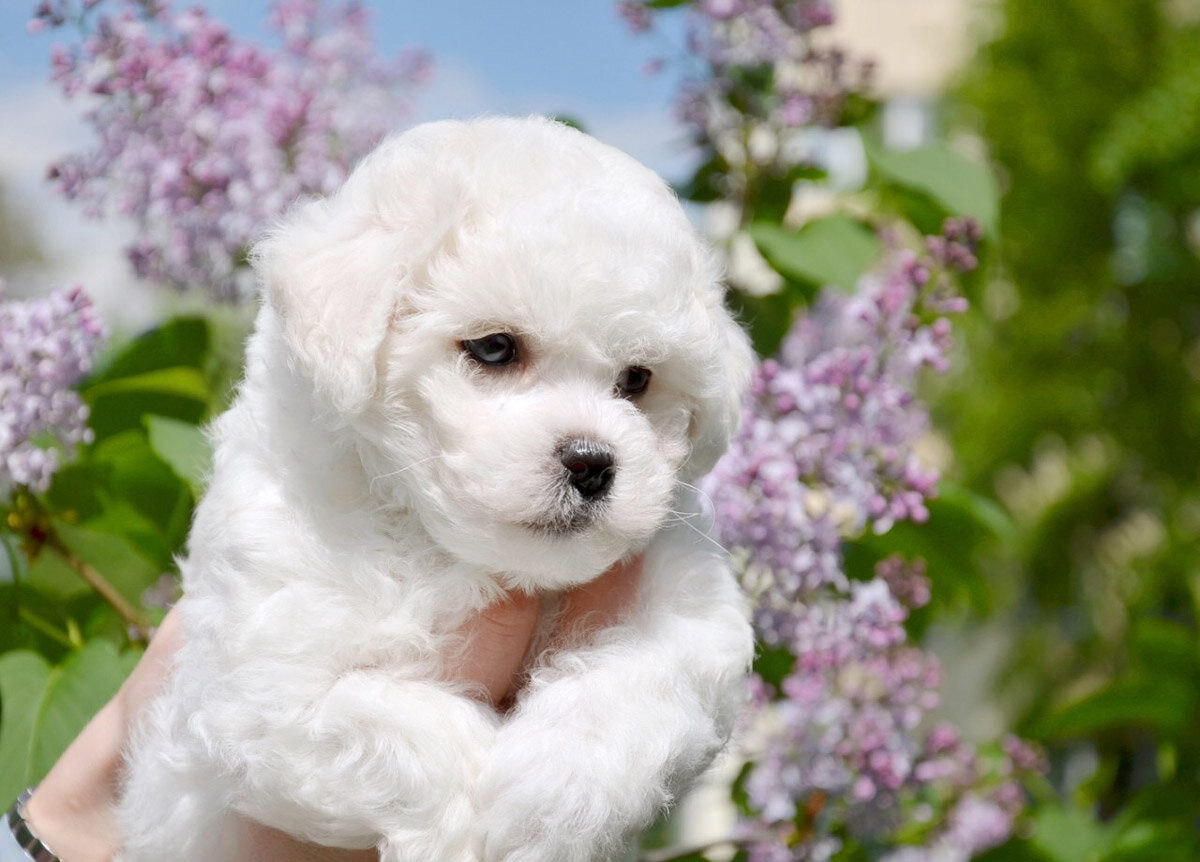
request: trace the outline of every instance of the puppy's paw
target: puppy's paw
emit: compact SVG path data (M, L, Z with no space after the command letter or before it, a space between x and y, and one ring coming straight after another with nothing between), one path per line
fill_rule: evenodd
M487 800L482 803L474 841L474 852L481 862L597 862L621 857L627 841L627 830L619 825L624 816L618 816L615 824L609 802L596 788L589 786L587 777L575 772L575 763L556 764L561 773L514 764L506 780L498 776L485 776Z
M695 692L661 678L657 663L619 661L620 653L612 661L594 660L587 672L536 684L496 735L494 747L476 786L477 823L476 848L483 862L583 862L621 858L632 836L647 827L674 799L676 794L709 764L722 742L721 733Z
M602 734L576 728L539 728L540 733L514 726L507 735L502 733L478 784L475 850L483 862L589 862L620 857L631 834L647 825L669 800L656 769L635 762L637 753Z
M471 843L471 824L474 819L474 808L465 796L450 801L441 819L434 823L408 825L391 831L380 841L378 848L381 862L467 862L479 862Z

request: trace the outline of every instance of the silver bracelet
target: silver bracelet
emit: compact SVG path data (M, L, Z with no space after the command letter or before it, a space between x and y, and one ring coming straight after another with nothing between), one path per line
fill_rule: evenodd
M24 808L35 789L31 787L22 791L7 813L6 819L9 832L19 848L32 862L62 862L34 833L23 815ZM0 858L5 858L0 853Z

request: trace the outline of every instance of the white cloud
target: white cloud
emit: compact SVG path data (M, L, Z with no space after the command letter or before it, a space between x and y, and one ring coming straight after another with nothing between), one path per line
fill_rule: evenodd
M672 119L670 106L632 103L625 107L592 106L573 97L547 92L540 94L505 95L489 82L486 77L467 62L450 56L439 55L434 62L432 80L419 90L413 122L448 119L466 119L483 114L552 114L567 110L597 138L624 151L671 180L679 180L694 164L683 129Z
M695 166L696 159L687 139L685 129L672 118L669 109L650 106L639 106L623 110L597 111L583 116L589 132L599 139L628 153L672 182L682 181Z
M453 57L439 55L435 62L433 79L419 91L413 122L450 118L463 119L490 113L515 115L569 111L595 137L628 153L671 180L680 180L694 165L683 128L672 118L669 105L636 104L620 107L590 105L573 97L553 93L504 95L470 64Z
M504 98L481 73L469 64L447 56L437 56L434 61L432 78L416 92L416 107L412 121L416 123L444 119L465 119L488 113L509 113L518 109L510 106L506 107Z

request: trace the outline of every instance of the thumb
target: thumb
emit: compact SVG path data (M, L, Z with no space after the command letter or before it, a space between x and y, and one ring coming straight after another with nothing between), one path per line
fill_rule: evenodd
M636 603L641 583L645 555L640 554L619 561L594 580L575 588L567 594L563 612L557 632L567 635L583 631L584 633L615 624L632 609Z
M458 681L477 684L485 691L491 704L496 705L502 703L510 692L521 666L538 621L539 600L536 595L514 591L467 621L458 631L466 639L464 648L451 672L452 678Z

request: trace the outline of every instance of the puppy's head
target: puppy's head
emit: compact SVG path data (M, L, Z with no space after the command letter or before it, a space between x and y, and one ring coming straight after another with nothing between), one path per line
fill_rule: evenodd
M296 207L255 252L268 303L281 318L286 349L328 418L352 431L380 504L409 509L442 547L463 560L501 572L511 586L557 589L587 580L644 543L668 517L676 483L705 473L724 449L737 421L751 355L745 336L724 310L715 266L666 185L629 157L559 123L538 119L428 124L386 142L361 164L336 196Z

